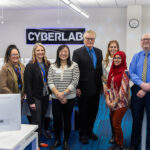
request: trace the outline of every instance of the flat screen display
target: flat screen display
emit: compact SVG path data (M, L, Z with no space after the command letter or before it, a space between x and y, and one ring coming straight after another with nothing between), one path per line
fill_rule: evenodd
M0 94L0 131L7 131L20 130L21 128L21 95L19 94Z

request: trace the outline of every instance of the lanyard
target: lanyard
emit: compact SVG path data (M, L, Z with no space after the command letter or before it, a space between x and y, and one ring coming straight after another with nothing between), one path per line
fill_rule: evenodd
M37 62L42 72L42 74L44 79L44 83L48 82L47 81L46 76L45 68L43 68L41 64L38 62Z
M14 65L14 69L18 78L18 86L21 90L22 87L21 82L21 69L19 64L18 63L18 67L17 69Z
M15 66L14 69L18 76L19 80L21 80L21 69L19 65L18 63L18 70Z

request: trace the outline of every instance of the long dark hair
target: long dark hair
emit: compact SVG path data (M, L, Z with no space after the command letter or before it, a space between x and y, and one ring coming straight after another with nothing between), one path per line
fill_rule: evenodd
M68 46L66 45L60 45L57 50L57 52L55 64L56 64L59 69L61 65L61 59L60 61L59 55L60 51L66 47L68 49L69 55L67 59L67 66L70 67L72 63L72 61L70 59L70 50Z
M19 54L19 59L21 57L20 54L20 52L16 45L10 44L12 45L10 45L7 47L4 59L4 63L7 63L9 60L10 54L11 56L11 52L14 48L15 49L17 50Z

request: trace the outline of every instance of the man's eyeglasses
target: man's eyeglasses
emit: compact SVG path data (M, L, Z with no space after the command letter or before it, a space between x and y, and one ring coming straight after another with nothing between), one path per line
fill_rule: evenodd
M150 38L145 38L143 39L141 40L143 41L150 41Z
M94 38L86 38L86 37L84 38L88 41L94 41L96 39Z

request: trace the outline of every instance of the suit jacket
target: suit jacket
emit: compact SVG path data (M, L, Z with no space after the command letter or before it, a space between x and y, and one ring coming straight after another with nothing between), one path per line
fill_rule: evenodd
M78 64L80 72L80 76L79 83L77 88L81 89L82 94L91 95L99 94L103 86L102 87L102 82L101 77L103 73L102 72L102 58L103 60L102 51L99 49L94 47L94 49L97 59L96 69L94 68L93 63L87 51L85 46L78 49L73 52L73 61L74 61Z
M3 94L18 93L19 93L18 84L18 78L16 74L14 69L13 68L12 64L9 62L7 63L3 66L1 71L0 72L0 93ZM21 69L21 73L22 89L21 93L23 96L24 92L24 70L25 68L23 64L19 63Z
M36 63L30 63L32 62L28 63L25 69L24 76L25 88L25 92L27 95L28 102L29 104L33 104L35 103L35 99L39 99L40 100L43 96L43 89L44 83L42 73L38 64ZM45 68L46 76L46 79L48 74L49 64L48 66L44 64Z

